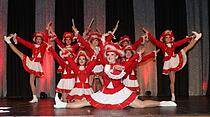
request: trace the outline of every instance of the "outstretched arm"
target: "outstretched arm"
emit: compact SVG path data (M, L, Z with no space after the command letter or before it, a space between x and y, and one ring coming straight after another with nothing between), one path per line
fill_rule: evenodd
M144 28L143 29L143 30L146 34L147 35L149 40L158 47L162 49L166 48L165 47L164 43L159 41L150 33Z
M177 47L181 46L186 43L189 43L192 39L192 37L188 37L187 35L187 37L181 40L174 42L174 46Z
M51 46L48 50L50 51L55 59L61 66L65 66L66 64L64 61L56 52Z
M18 36L17 36L13 38L16 38L17 41L28 48L33 49L34 48L34 44L25 40Z
M132 46L133 49L136 50L144 40L146 38L143 36L141 36Z

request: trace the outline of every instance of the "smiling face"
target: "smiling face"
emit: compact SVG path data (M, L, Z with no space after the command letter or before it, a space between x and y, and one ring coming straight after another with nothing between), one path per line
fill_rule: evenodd
M72 42L70 37L66 37L65 40L66 45L71 45L71 41Z
M43 40L42 37L36 37L35 41L37 45L38 43L40 45L41 44Z
M171 43L172 41L171 42L172 38L168 35L164 37L164 41L167 45L167 43Z
M127 59L131 58L133 54L131 50L127 50L126 49L125 54L126 59Z
M79 56L78 61L79 65L84 66L86 62L86 60L85 56Z
M106 58L109 63L110 64L114 64L118 58L118 55L114 52L110 51L106 53Z
M129 44L129 42L127 41L123 41L121 45L122 45L122 47L128 46Z
M91 42L92 45L97 46L99 45L99 39L95 38L96 39L92 39Z

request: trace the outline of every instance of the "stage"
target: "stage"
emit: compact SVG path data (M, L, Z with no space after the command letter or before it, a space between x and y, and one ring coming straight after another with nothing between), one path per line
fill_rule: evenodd
M151 108L137 109L129 107L126 108L121 110L101 109L97 109L92 107L88 107L77 109L54 109L53 107L54 103L54 99L50 98L46 99L41 99L40 98L39 103L33 104L28 103L29 99L0 99L0 107L12 107L9 109L5 109L10 111L11 112L1 113L0 112L0 116L102 116L106 117L111 116L142 116L210 116L210 97L204 96L195 96L191 97L179 97L176 102L178 106L176 107L157 107ZM167 100L171 99L168 97L162 98L150 97L139 97L142 99L166 100Z

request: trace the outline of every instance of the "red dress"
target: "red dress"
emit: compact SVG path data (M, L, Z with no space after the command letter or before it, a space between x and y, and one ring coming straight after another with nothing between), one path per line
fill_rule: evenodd
M46 50L47 45L44 41L47 41L47 37L44 38L44 40L40 45L31 43L27 41L26 41L20 37L17 36L16 38L18 42L31 49L32 51L32 57L28 57L27 55L23 55L23 59L22 62L25 70L31 74L33 74L37 76L42 76L43 74L43 70L41 64L43 61L43 57Z
M178 41L174 42L173 42L166 44L160 41L159 41L153 37L149 32L148 35L148 36L151 42L155 44L157 47L161 48L162 51L164 55L163 61L164 61L163 69L162 73L166 75L168 75L170 71L176 71L174 72L181 70L183 68L187 61L187 57L186 54L183 49L179 52L177 54L173 53L175 52L175 48L180 46L190 41L193 38L188 37Z
M72 89L67 97L67 99L71 100L72 99L78 99L80 100L93 93L93 91L89 83L89 77L90 73L94 67L96 63L96 60L94 59L87 64L87 66L77 66L72 59L73 58L68 58L68 60L70 64L69 66L71 67L75 74L75 85L73 89Z
M56 90L56 92L67 93L68 93L74 88L75 82L75 76L73 71L69 66L69 65L68 61L66 61L59 57L58 55L53 48L49 48L49 50L52 54L56 61L61 65L62 69L62 75L60 80L57 85Z
M118 63L114 64L107 64L107 63L105 59L102 59L102 63L104 64L104 72L103 77L104 83L102 87L98 92L94 93L89 96L86 96L86 98L91 105L97 108L106 108L117 109L121 109L127 106L131 103L136 99L138 95L134 93L129 89L123 85L122 80L126 73L125 71L131 66L131 63L135 61L139 56L138 54L135 54L129 61L124 64L125 68L126 69L121 71L115 70L114 71L113 66L118 64L120 65L122 65ZM103 51L102 54L103 56Z

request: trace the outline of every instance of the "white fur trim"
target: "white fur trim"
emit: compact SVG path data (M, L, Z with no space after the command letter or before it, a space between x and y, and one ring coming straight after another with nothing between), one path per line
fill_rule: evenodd
M124 51L123 51L119 49L118 49L112 45L107 45L105 46L105 50L106 52L109 47L110 49L117 52L121 54L120 56L124 56Z
M119 79L123 78L123 77L126 73L126 71L125 73L123 69L120 74L116 75L112 74L113 70L113 68L112 70L110 65L105 65L105 71L104 71L108 76L109 78L114 79Z

